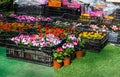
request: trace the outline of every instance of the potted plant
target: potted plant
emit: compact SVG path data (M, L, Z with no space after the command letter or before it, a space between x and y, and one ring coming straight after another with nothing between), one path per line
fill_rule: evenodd
M58 69L62 67L63 56L64 57L63 53L63 49L60 47L56 48L58 49L53 50L53 60L54 58L53 63L53 67L57 69Z
M68 35L66 39L66 43L71 43L75 48L78 44L78 40L76 36L74 35L76 34L71 34L69 35ZM75 57L75 52L74 47L71 51L70 57L72 61Z
M83 50L85 42L84 40L80 40L79 39L78 44L75 48L76 52L76 58L78 58L82 57L84 53L83 54Z
M71 59L70 55L71 57L71 53L75 52L74 51L74 47L73 43L64 43L62 46L62 47L64 50L63 54L64 52L64 61L63 59L64 66L66 66L70 65Z

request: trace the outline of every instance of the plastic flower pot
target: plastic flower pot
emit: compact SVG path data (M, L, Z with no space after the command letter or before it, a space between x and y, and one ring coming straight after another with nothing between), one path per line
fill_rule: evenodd
M66 66L70 65L70 59L71 58L67 57L65 59L64 57L63 64L64 62L64 66Z
M62 63L60 63L55 60L53 60L53 67L56 69L60 69L62 67Z
M81 51L76 51L76 58L80 58L83 57L83 52Z

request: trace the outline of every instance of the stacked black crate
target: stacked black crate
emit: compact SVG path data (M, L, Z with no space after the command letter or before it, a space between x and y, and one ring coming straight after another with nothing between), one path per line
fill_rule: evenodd
M53 7L45 6L44 10L45 8L44 13L43 15L46 16L61 16L65 13L76 15L80 15L80 8L76 9L78 8L74 8L62 7Z
M34 16L43 14L44 6L45 5L26 5L22 4L24 5L15 4L14 6L15 14L20 15L30 15Z
M120 20L120 9L116 9L115 14L115 20Z

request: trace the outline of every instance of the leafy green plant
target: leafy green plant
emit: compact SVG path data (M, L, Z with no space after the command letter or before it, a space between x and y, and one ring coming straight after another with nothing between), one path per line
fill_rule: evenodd
M77 50L82 50L84 47L85 41L83 40L79 40L78 43L77 47L76 45L75 48Z
M61 63L64 57L63 49L60 47L59 47L55 50L53 50L53 56L54 60L55 60L59 63Z

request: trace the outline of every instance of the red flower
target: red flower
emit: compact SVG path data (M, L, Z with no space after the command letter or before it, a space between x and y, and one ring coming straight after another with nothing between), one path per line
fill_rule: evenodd
M60 37L64 37L66 35L62 33L61 35L60 33Z
M43 32L40 28L39 32L42 33Z
M54 29L52 28L50 28L50 33L54 33Z
M0 29L2 29L4 27L0 25Z
M58 47L56 50L58 51L56 52L62 52L63 51L62 47Z

